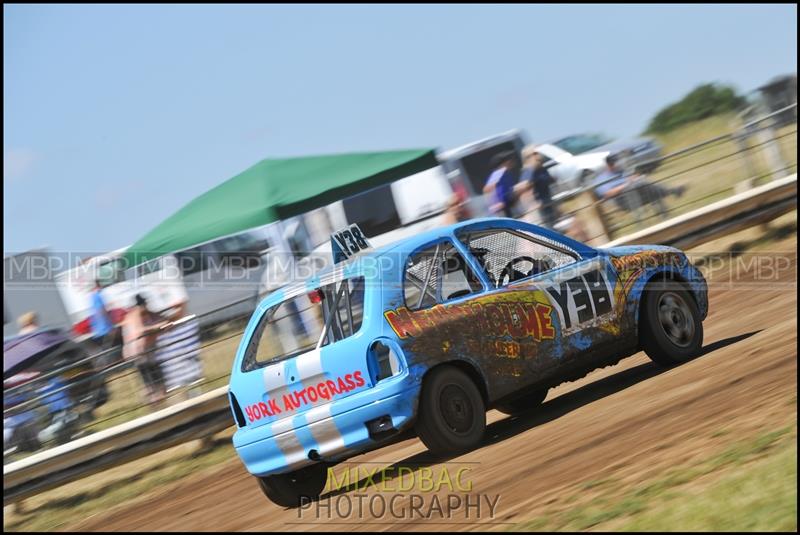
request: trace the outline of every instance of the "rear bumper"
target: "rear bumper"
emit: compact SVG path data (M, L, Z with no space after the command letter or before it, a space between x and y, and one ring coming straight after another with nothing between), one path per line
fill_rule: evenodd
M407 374L387 379L368 390L331 403L315 407L306 412L269 424L250 429L241 427L234 435L233 442L237 453L248 471L255 476L261 476L292 471L314 463L310 456L313 450L322 460L331 461L343 460L370 448L382 441L371 438L366 422L389 415L394 429L401 431L413 422L420 384Z

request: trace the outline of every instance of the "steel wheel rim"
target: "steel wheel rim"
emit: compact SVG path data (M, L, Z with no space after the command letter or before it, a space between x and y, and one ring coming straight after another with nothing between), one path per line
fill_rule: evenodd
M457 385L453 384L449 384L443 388L440 397L441 414L448 428L455 433L464 435L470 431L474 418L474 409L465 391Z
M689 347L693 340L695 332L695 327L692 312L682 297L675 293L671 292L665 292L660 297L658 303L658 318L663 332L672 343L680 347Z

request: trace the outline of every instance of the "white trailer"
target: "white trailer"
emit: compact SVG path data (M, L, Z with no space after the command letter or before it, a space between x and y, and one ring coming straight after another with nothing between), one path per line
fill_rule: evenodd
M4 260L4 336L12 336L18 332L17 318L28 311L37 313L40 326L68 329L71 324L69 315L56 286L53 273L63 268L64 259L45 248L7 256Z

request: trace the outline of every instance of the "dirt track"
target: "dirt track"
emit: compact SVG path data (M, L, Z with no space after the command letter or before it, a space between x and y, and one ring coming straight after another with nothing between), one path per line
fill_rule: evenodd
M466 478L472 485L471 493L499 497L493 519L484 512L482 522L494 523L494 529L507 529L510 524L532 519L559 496L581 492L584 484L609 478L632 485L662 473L673 465L704 458L738 439L784 427L796 420L797 365L796 294L796 248L780 283L743 284L736 289L711 285L710 314L705 323L706 348L702 357L677 368L663 371L641 353L613 367L597 371L580 381L552 390L540 411L524 418L509 418L491 411L486 443L479 449L448 461L451 474L460 467L470 468ZM338 529L342 531L396 529L481 529L459 509L450 520L435 515L432 521L396 520L387 514L382 518L358 517L355 510L347 518L319 519L311 512L284 511L266 500L236 458L211 473L196 474L132 504L95 517L73 528L83 530L245 530ZM430 464L437 476L442 467L431 462L419 440L414 439L353 459L365 467L398 464L414 467ZM381 492L373 488L348 493L374 495ZM754 279L751 275L740 278L740 282ZM443 500L448 488L439 493Z

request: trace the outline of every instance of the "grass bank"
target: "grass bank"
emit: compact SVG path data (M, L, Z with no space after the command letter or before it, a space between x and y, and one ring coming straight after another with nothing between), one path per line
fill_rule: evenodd
M612 480L588 481L583 484L583 492L564 497L535 520L515 525L514 531L696 531L797 531L797 436L795 427L778 430L738 442L720 453L693 464L675 467L661 476L632 487L625 487Z

